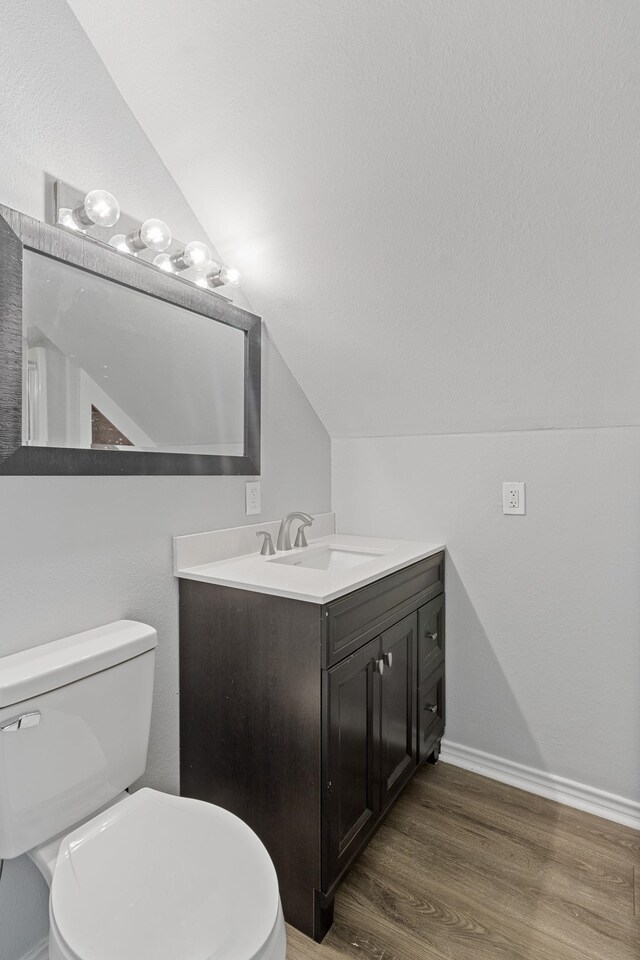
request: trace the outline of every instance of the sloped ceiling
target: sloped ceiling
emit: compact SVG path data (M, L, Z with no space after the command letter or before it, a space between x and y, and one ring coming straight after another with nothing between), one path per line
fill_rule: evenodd
M640 414L640 207L638 185L640 130L640 4L633 0L331 0L156 0L152 2L69 0L76 14L136 116L220 252L244 272L244 289L332 436L377 435L639 422Z

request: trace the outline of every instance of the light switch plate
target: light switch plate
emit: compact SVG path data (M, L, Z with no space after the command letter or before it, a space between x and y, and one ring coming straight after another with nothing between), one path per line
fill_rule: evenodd
M246 515L257 515L261 513L261 488L260 481L255 481L251 482L247 482L245 486Z
M503 482L503 514L508 515L525 515L526 511L525 494L525 482L516 481L510 482Z

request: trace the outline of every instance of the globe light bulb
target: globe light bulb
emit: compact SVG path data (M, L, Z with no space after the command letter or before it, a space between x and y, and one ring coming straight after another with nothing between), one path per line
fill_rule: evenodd
M139 251L147 248L153 250L160 252L166 250L170 246L172 238L171 231L167 224L161 220L152 218L145 221L137 232L135 231L127 236L127 244L132 251Z
M58 214L58 223L65 227L76 231L80 229L74 218L72 209L68 208L60 208Z
M172 257L165 253L161 253L154 258L153 263L154 265L164 272L173 273L174 269L173 261Z
M203 267L211 262L211 250L207 245L198 241L192 241L186 245L182 255L183 260L188 267Z
M109 244L119 251L124 253L131 254L131 250L129 248L127 244L126 236L123 234L116 234L109 240Z
M224 285L239 285L241 278L241 274L236 268L223 266L208 274L206 279L208 286L214 289Z
M206 243L202 243L198 240L193 240L187 244L182 255L184 261L188 267L203 267L211 263L211 251Z
M85 196L83 204L73 211L73 217L77 225L81 227L88 227L94 225L104 227L113 226L118 220L120 216L120 206L116 198L106 190L96 189L91 191Z
M241 279L241 275L240 271L232 267L223 267L220 273L224 283L235 286L239 284Z
M198 241L192 241L186 245L183 250L173 255L172 262L174 268L177 273L192 267L209 268L211 261L211 250L207 245Z
M145 246L153 250L160 251L166 250L171 243L172 238L170 229L164 221L157 219L149 219L144 222L140 230L140 239L144 242Z

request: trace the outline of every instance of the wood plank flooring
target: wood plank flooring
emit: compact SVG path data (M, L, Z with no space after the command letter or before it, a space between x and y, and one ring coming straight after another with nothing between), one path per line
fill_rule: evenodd
M421 768L336 895L335 923L323 944L316 944L288 926L288 960L566 960L640 960L640 833L448 765L441 763Z

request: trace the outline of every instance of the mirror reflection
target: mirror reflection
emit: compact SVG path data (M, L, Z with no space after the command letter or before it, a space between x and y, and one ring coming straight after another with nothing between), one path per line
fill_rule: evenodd
M25 248L23 268L23 443L34 446L89 448L122 452L133 450L238 456L244 455L245 336L243 331Z

